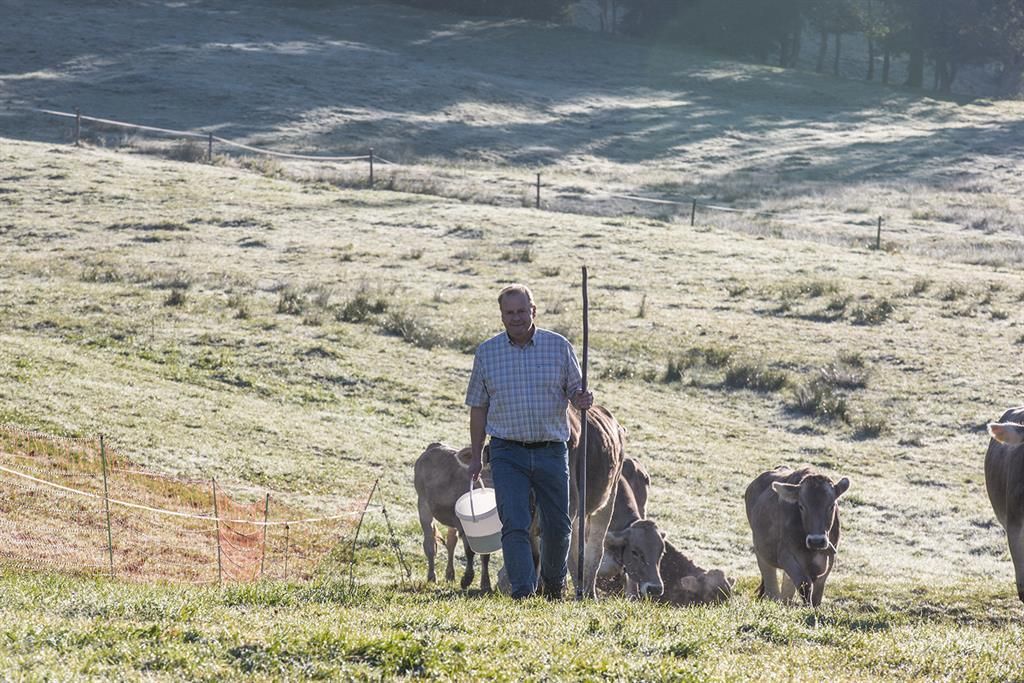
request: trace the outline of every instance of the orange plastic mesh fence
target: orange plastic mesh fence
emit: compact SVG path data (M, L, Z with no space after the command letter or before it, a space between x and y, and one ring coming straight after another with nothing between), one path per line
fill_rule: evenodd
M209 481L188 480L145 472L108 446L101 449L100 440L57 437L24 430L12 425L0 425L0 563L80 573L110 573L127 580L203 583L251 581L263 578L302 580L314 577L325 560L335 560L351 538L363 506L356 500L333 516L312 519L266 496L250 503L233 500L224 490ZM109 503L109 538L103 475L105 454Z

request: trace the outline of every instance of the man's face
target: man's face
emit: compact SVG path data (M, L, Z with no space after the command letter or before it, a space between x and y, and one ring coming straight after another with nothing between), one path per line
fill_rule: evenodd
M502 297L501 310L502 321L509 336L514 340L524 339L533 325L536 310L524 294L517 292L511 292Z

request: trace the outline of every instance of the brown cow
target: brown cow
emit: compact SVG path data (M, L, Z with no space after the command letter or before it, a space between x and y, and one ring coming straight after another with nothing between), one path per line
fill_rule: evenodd
M1016 587L1020 600L1024 602L1024 444L1024 407L1016 407L1005 412L998 423L988 424L988 430L992 437L989 444L985 461L985 475L987 492L997 518L1006 531L1011 558L1014 566Z
M731 597L735 579L727 576L719 569L705 570L690 560L670 542L665 540L665 553L661 561L660 570L665 589L658 601L682 606L723 602Z
M465 448L459 451L442 443L432 443L417 459L414 468L414 482L418 500L418 510L423 536L423 547L428 563L427 581L436 582L434 563L437 545L433 519L448 528L446 543L448 559L445 577L447 581L454 581L454 553L457 537L462 537L466 560L466 567L460 585L465 590L474 580L474 553L465 538L461 523L455 513L455 503L459 497L468 491L469 484L468 465L471 457L470 448ZM489 555L481 555L481 591L490 592ZM489 469L485 468L482 476L486 485L491 486Z
M603 589L607 580L625 573L626 579L625 594L629 597L656 597L662 594L664 587L659 571L659 564L665 551L664 535L652 520L645 519L639 514L633 491L623 475L619 477L613 513L604 544L605 553L599 571Z
M595 582L604 552L604 543L614 508L618 481L622 470L625 431L605 408L596 405L587 411L588 435L586 458L586 495L585 508L586 518L585 551L582 581L578 574L578 548L579 528L577 478L580 444L580 412L569 408L568 413L571 434L569 444L570 491L570 512L573 522L573 528L569 554L569 569L576 586L582 586L584 595L596 598Z
M760 474L747 488L745 494L746 511L753 535L754 550L762 577L758 592L759 597L788 600L798 587L804 603L817 607L821 601L826 580L834 565L840 530L837 500L849 488L849 480L844 477L834 484L829 478L805 468L795 471L784 466ZM776 569L783 569L784 575L781 593Z
M642 464L631 457L625 456L623 460L622 477L629 486L632 492L640 518L647 519L646 508L651 480L649 474Z

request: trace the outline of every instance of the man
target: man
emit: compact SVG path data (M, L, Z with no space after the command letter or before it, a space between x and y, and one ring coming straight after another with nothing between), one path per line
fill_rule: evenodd
M538 584L530 539L531 516L530 493L534 494L539 515L541 536L540 588L547 597L560 598L564 592L570 539L568 442L570 434L566 413L569 401L578 409L589 409L593 403L593 393L581 390L581 368L570 343L561 335L535 327L536 309L530 289L516 283L501 290L498 301L505 332L482 343L477 349L466 398L469 407L472 458L469 469L471 480L479 476L485 436L490 435L490 462L499 515L502 525L502 546L506 571L515 599L533 595Z

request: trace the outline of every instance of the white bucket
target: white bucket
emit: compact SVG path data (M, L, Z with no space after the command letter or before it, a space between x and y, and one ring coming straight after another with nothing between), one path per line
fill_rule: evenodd
M501 550L501 533L502 527L498 514L494 489L490 488L474 488L471 481L469 492L463 495L456 501L455 512L461 523L470 547L476 554L490 554Z

